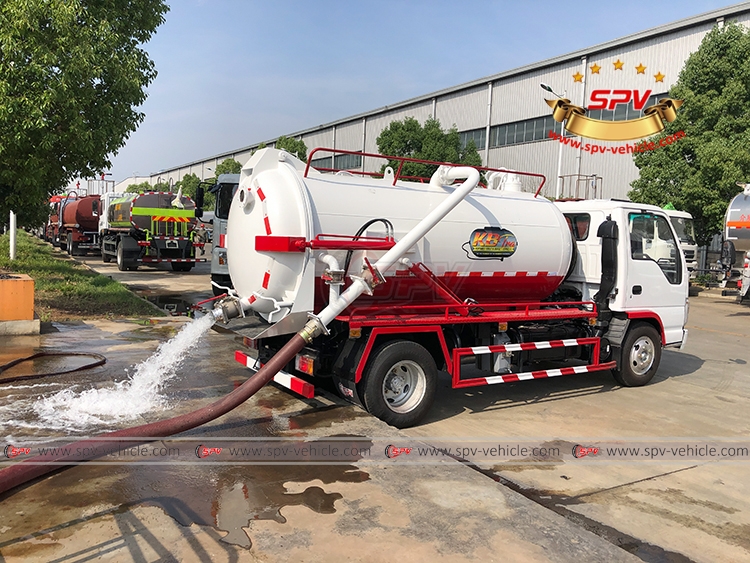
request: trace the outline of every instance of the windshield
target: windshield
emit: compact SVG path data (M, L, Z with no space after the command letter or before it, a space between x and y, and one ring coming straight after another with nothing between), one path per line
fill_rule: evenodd
M689 244L696 244L694 230L693 219L691 218L670 217L671 222L676 232L680 243Z
M229 211L232 199L239 184L219 184L216 188L211 190L216 196L215 217L221 219L228 219Z

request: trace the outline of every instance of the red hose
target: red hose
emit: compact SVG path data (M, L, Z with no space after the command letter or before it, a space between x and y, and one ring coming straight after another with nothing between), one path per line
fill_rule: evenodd
M62 447L97 447L101 449L128 448L186 431L211 421L229 412L243 403L252 396L267 383L305 346L306 340L296 333L285 346L276 354L253 376L240 386L219 400L195 411L164 420L131 428L119 430L101 435L95 438L88 438ZM29 458L0 471L0 495L24 483L75 462L86 461L93 458L81 459L81 456L49 454ZM109 443L106 438L120 438L135 438L131 440L113 440Z

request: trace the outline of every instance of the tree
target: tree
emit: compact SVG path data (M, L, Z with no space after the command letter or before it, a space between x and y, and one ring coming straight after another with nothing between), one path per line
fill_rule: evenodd
M239 174L242 168L242 164L234 159L230 158L224 160L216 166L215 173L216 177L222 174Z
M295 156L300 160L305 161L307 158L307 147L303 140L284 136L280 136L275 143L275 148L286 151Z
M137 183L130 184L125 188L125 193L138 193L150 191L153 191L154 189L148 181L144 181L144 182L136 184Z
M176 183L172 191L177 192L181 187L183 195L187 196L195 200L195 196L197 188L201 183L200 179L196 174L188 173L181 180ZM206 191L204 201L204 209L209 210L213 210L215 205L215 199L214 195ZM214 177L204 181L204 189L215 183ZM216 167L218 175L219 174L228 172L219 171L221 166L228 161L224 161Z
M461 146L460 135L455 127L443 132L439 120L430 118L426 120L423 127L415 118L408 117L401 121L394 121L385 129L381 132L377 139L378 150L382 154L407 157L416 159L476 166L481 166L482 162L473 140L468 142L466 148ZM401 172L402 176L429 177L436 171L436 166L410 162L404 164ZM396 170L398 166L398 161L389 161L389 166Z
M142 48L163 21L168 8L163 0L130 0L126 2L104 2L100 0L3 0L0 4L0 187L0 216L6 216L11 209L18 212L20 224L39 220L36 216L51 194L62 188L76 176L91 177L110 167L110 157L119 150L145 116L135 109L147 98L145 88L156 76L154 64Z
M669 96L685 101L675 121L667 124L664 133L653 139L657 145L659 140L684 130L685 136L662 148L636 154L634 160L640 171L640 177L631 184L630 198L634 201L663 206L670 202L677 208L691 213L695 220L696 234L699 244L707 244L713 235L722 231L725 212L731 198L738 193L737 181L750 182L750 49L750 34L736 23L728 23L723 28L715 27L705 36L698 50L688 58Z

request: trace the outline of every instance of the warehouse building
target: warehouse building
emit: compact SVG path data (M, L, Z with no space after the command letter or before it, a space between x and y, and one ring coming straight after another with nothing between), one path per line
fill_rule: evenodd
M704 36L715 26L731 20L747 25L750 20L750 2L724 8L581 50L301 131L285 134L305 141L308 148L325 147L377 154L376 138L392 121L412 117L422 122L431 117L438 119L444 128L456 126L464 144L473 139L486 166L544 173L548 180L543 193L547 196L625 198L638 173L632 154L638 141L599 141L571 136L552 117L552 111L544 99L555 99L554 93L588 110L588 117L612 121L641 117L644 110L663 97L674 84L688 56L698 48ZM218 162L230 157L245 163L259 143L154 173L150 181L177 181L191 172L202 178L209 177ZM378 170L383 162L359 155L317 153L312 164L320 167L369 171ZM527 178L525 188L533 189L533 179ZM273 146L275 139L264 140L266 146Z

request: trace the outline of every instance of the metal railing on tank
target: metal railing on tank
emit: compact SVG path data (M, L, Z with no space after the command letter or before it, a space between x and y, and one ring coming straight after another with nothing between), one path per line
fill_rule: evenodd
M341 173L379 178L385 177L384 172L377 172L349 169L341 169L312 166L313 156L319 152L359 156L363 158L372 158L398 162L398 166L394 173L392 183L395 187L397 180L416 181L429 184L430 177L402 176L403 167L405 163L414 163L435 166L469 166L465 164L433 161L397 156L393 156L331 148L318 147L312 150L308 156L304 176L308 176L310 168L323 172ZM482 173L491 173L512 174L539 179L541 184L533 192L535 197L539 196L546 182L546 178L543 174L500 168L495 168L484 166L471 166ZM488 188L484 181L479 184L482 188Z

